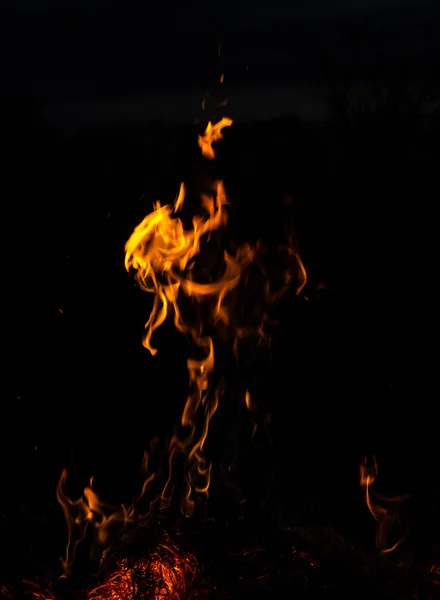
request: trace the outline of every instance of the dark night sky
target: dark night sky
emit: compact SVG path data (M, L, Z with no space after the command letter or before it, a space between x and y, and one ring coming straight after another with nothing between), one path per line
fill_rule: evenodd
M128 2L55 0L2 2L0 25L0 47L4 58L2 83L5 90L35 96L56 115L69 104L71 113L98 102L88 115L101 112L101 105L118 99L118 105L109 111L121 115L132 109L133 98L142 99L135 110L138 115L145 101L147 117L176 116L176 104L163 99L157 100L157 94L167 89L200 89L199 96L216 78L219 69L223 69L239 105L249 105L249 101L236 88L257 86L264 89L278 87L277 97L282 97L286 87L315 83L322 78L318 60L326 57L341 69L351 60L359 73L379 56L391 65L396 58L406 56L415 73L426 67L426 57L439 53L439 10L434 2L413 0L301 1L287 5L281 2L255 5L248 1L234 2L230 0L217 4L197 0L182 8L175 3L148 5L132 0ZM319 102L310 91L301 90L296 110L312 105L306 112L319 115ZM250 108L250 117L274 111L274 101L265 99ZM218 38L224 43L223 59L219 61L215 52ZM186 110L180 110L182 118L190 116ZM186 97L181 106L194 101ZM121 107L121 98L128 102Z
M312 17L318 17L339 12L366 12L379 8L392 7L397 9L407 5L429 4L429 2L420 2L420 0L358 0L354 2L350 0L301 0L287 4L281 1L260 3L256 7L255 2L245 1L224 0L221 5L208 3L202 0L196 0L181 8L174 3L167 3L165 7L167 11L171 8L179 18L199 20L208 17L216 18L221 13L227 14L229 19L237 21L240 17L257 24L260 20L263 25L268 17L272 20L281 20L287 17L294 18L305 14ZM57 0L8 0L3 2L4 7L21 13L44 12L50 13L73 12L85 9L98 9L104 11L115 7L127 5L135 6L136 2L126 2L106 0L65 0L61 3Z

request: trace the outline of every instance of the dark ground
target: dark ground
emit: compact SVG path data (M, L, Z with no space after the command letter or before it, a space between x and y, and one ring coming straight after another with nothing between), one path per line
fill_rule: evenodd
M434 336L433 306L435 277L431 210L438 196L438 121L425 121L314 125L291 119L232 127L219 151L218 167L232 200L231 225L242 238L265 235L276 240L284 218L282 196L291 193L302 254L311 283L324 282L329 290L316 293L309 302L286 303L281 312L281 339L275 346L264 389L272 409L277 506L284 521L332 524L349 538L372 546L375 526L363 502L358 480L359 464L366 454L377 453L384 491L413 493L411 549L422 554L438 550L438 427L436 421L437 385L432 385ZM3 228L6 239L3 270L5 369L2 410L0 524L5 533L9 569L15 566L18 553L25 568L33 564L33 554L21 552L35 531L45 530L46 553L61 554L65 535L54 492L62 466L73 467L86 479L97 471L107 476L113 490L127 490L134 480L144 446L154 434L169 431L183 404L186 378L183 342L170 326L157 336L159 353L153 359L141 345L141 334L152 300L136 288L123 266L125 240L156 199L173 200L180 180L189 178L201 165L194 126L170 129L155 124L82 132L69 139L50 129L31 109L4 118Z

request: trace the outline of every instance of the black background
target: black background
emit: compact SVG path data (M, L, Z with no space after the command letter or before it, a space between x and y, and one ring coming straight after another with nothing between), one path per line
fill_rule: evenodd
M151 208L153 200L173 201L179 182L205 170L196 142L198 129L193 125L173 126L159 122L91 126L69 136L49 125L40 110L50 99L64 100L81 80L93 85L95 93L113 97L162 88L212 84L221 66L241 83L240 34L194 27L205 38L201 49L191 28L166 37L133 32L141 26L125 14L133 34L128 37L147 53L154 47L160 57L146 77L139 77L141 49L133 47L134 63L125 47L120 64L115 12L97 12L93 15L9 15L14 48L5 64L5 89L2 99L3 227L5 243L3 269L5 371L0 464L3 484L0 502L4 531L14 531L13 523L27 523L14 543L23 544L35 523L48 518L58 524L55 556L64 537L54 490L62 467L73 468L82 482L98 471L113 495L131 496L140 458L152 435L170 431L185 398L185 344L169 325L156 337L160 352L153 359L141 345L141 333L152 303L124 270L124 244L135 226ZM277 467L276 494L285 516L334 523L348 535L371 542L375 531L358 486L358 467L365 454L378 454L383 491L415 493L411 517L416 547L436 544L435 506L438 500L436 473L438 458L435 370L435 223L433 213L438 193L438 111L429 117L407 108L403 91L388 109L350 117L334 111L328 123L306 123L292 115L275 121L233 125L222 143L217 168L231 197L231 225L240 237L276 239L286 217L282 197L290 193L301 251L311 282L311 301L287 301L280 314L281 330L264 387L271 410L274 447L267 462ZM322 77L340 81L350 76L376 77L395 90L397 67L414 77L422 97L436 100L437 38L415 25L409 14L435 29L431 13L412 9L350 20L351 27L363 26L363 49L377 41L376 30L391 26L413 45L389 41L385 54L364 52L356 63L350 50L337 45L347 20L328 19L320 47L316 23L299 39L294 25L282 31L309 58L281 63L273 49L280 37L264 30L244 35L243 47L250 48L256 37L264 59L254 71L259 83ZM219 38L224 41L225 53L219 64L214 52ZM313 294L313 285L323 281L329 290ZM179 76L182 64L189 65L185 82ZM69 42L83 38L80 51ZM160 38L168 50L153 45Z

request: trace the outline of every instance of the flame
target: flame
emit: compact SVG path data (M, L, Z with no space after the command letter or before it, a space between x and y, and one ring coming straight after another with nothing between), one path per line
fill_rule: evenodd
M155 208L136 228L126 245L125 267L128 271L131 267L137 271L136 278L142 290L155 294L153 308L145 327L144 345L153 355L158 351L151 345L151 338L154 331L172 314L177 330L190 335L201 358L190 358L187 362L190 386L190 391L182 414L181 425L189 430L188 436L183 440L175 434L170 443L169 476L161 495L163 501L170 502L173 493L175 480L174 471L175 457L180 454L186 455L185 486L181 501L181 509L188 517L193 514L195 505L194 496L208 496L211 472L211 466L205 455L205 447L210 422L218 407L219 398L223 392L223 382L211 390L215 363L215 351L212 337L202 334L204 323L191 325L183 320L178 300L180 293L199 302L211 302L213 323L229 324L229 315L223 304L226 295L238 285L243 271L253 261L254 249L247 243L238 248L234 257L225 251L223 255L223 273L216 281L205 283L195 281L192 272L195 264L193 260L200 252L201 240L227 223L227 199L222 181L215 181L213 194L201 194L201 204L205 214L194 216L192 220L193 228L188 231L184 229L181 219L174 214L183 208L186 190L183 182L173 207L156 203ZM224 118L214 126L209 123L204 136L198 139L204 155L214 158L212 143L220 139L222 128L233 124L231 119ZM201 425L199 415L202 410Z
M184 272L190 262L200 251L200 242L202 237L227 223L227 214L225 207L228 203L222 181L217 181L215 185L215 194L202 196L202 202L208 213L204 216L194 216L193 221L193 230L185 231L180 218L173 218L173 214L182 209L185 196L185 185L181 184L179 193L173 206L167 205L162 207L158 201L153 210L136 228L126 244L125 266L128 271L132 266L137 272L136 279L141 289L155 294L153 309L145 326L146 333L143 342L145 347L154 355L158 351L151 346L151 335L165 320L169 311L173 311L175 325L180 332L189 331L181 317L177 302L179 289L182 285L190 293L191 286L197 288L200 294L215 294L221 283L216 288L207 284L201 286L189 281L188 276Z
M409 494L401 496L391 497L382 496L371 490L371 486L375 481L378 475L378 466L375 456L369 464L366 457L364 462L360 467L360 485L365 491L365 500L369 510L376 522L376 545L382 554L390 553L396 549L406 538L407 532L395 543L391 546L387 546L387 539L392 528L399 523L399 518L398 509L401 503L411 497Z
M211 421L216 412L225 388L224 376L214 376L217 350L212 331L216 330L222 339L230 342L230 352L237 357L238 340L250 335L262 340L265 336L264 323L271 320L263 311L262 322L256 327L237 327L233 290L238 287L248 266L252 264L261 248L245 243L235 248L234 253L222 252L217 279L210 272L205 280L200 280L199 258L204 243L209 241L214 232L226 226L228 219L228 201L222 180L216 180L206 192L200 195L200 209L192 217L192 227L186 229L180 215L185 207L186 187L183 181L173 204L154 203L153 209L134 230L125 246L125 269L134 271L139 288L154 295L153 306L144 329L143 344L153 356L158 352L151 338L167 318L172 318L176 329L187 336L192 343L193 353L187 361L189 392L182 412L181 423L185 436L176 431L170 442L168 456L168 477L158 498L164 507L173 499L176 482L181 481L180 504L182 513L189 518L193 514L197 504L205 502L209 496L212 466L205 448ZM147 493L157 474L150 472L147 452L143 461L144 484L140 495L129 505L112 506L103 502L94 490L92 478L79 499L71 500L65 492L67 471L62 472L57 489L58 500L63 510L68 529L68 541L62 565L64 578L70 576L76 549L90 530L94 557L103 560L107 555L113 535L138 518L137 504ZM298 294L306 283L306 272L297 250L290 246L280 250L287 255L289 265L284 276L284 283L274 291L268 284L264 294L267 303L275 303L295 279ZM101 598L122 598L116 590L131 578L128 563L121 562L116 572L99 592L95 590L89 600ZM232 124L232 120L225 117L215 124L209 123L203 136L199 136L198 142L204 156L215 159L212 144L222 138L221 129ZM245 398L253 423L253 436L257 428L257 419L267 426L271 415L261 415L247 390ZM186 317L185 308L188 298L199 305L205 304L209 316L201 318L198 311L194 321ZM150 556L149 569L167 579L160 563L153 568ZM175 470L183 463L183 478Z
M257 420L258 410L256 403L252 400L250 392L246 388L245 395L245 403L247 408L250 413L252 421L252 438L254 438L258 428Z
M223 304L226 295L238 285L243 271L253 260L255 250L247 243L238 248L235 257L225 251L223 255L223 273L215 282L203 283L194 280L192 273L195 262L191 262L200 252L202 238L228 223L226 208L228 204L222 180L214 183L215 193L201 195L201 205L206 214L193 216L193 229L186 231L180 218L174 215L184 206L185 186L181 185L179 194L173 206L156 204L154 210L136 228L126 245L125 267L128 271L131 267L137 270L136 278L142 290L155 294L153 309L145 326L144 345L153 355L158 351L152 346L151 336L170 314L178 331L189 334L202 358L190 358L187 362L190 386L190 391L182 414L181 425L190 429L187 438L183 441L176 435L171 439L168 480L161 495L163 501L170 502L174 487L174 464L177 454L185 454L187 458L184 492L181 503L182 510L188 517L194 513L194 494L207 497L210 482L211 466L205 457L204 448L211 418L215 414L222 391L222 381L215 390L210 388L215 364L215 351L212 337L202 334L203 323L190 324L184 321L179 305L179 293L200 302L211 302L213 323L229 324L229 315ZM198 412L203 411L202 423L198 426ZM221 128L218 124L212 130L219 132ZM218 138L216 133L209 143Z
M224 385L222 378L216 386L212 385L215 362L215 349L212 337L204 332L204 322L189 323L184 320L179 302L182 296L191 297L197 302L204 302L211 306L212 324L229 325L229 314L223 305L224 297L239 284L242 272L253 259L254 253L249 243L239 247L234 256L223 252L223 271L216 281L198 282L193 275L202 240L209 241L212 232L226 225L228 201L223 183L220 179L214 182L210 191L201 195L201 211L192 217L192 228L186 230L179 215L185 204L186 190L183 182L173 205L154 204L154 210L136 227L125 246L125 268L136 270L136 280L141 289L154 295L153 307L145 327L143 343L153 356L158 351L152 344L152 335L163 323L168 316L172 316L177 330L188 335L194 344L195 355L187 360L190 389L182 414L181 423L188 435L182 440L176 433L171 440L169 451L169 475L161 494L162 501L166 504L172 499L175 482L175 460L178 455L185 455L184 489L181 498L181 510L188 517L194 512L196 498L208 498L211 473L211 465L205 454L205 445L211 420L217 409ZM68 540L65 557L62 561L64 578L70 576L76 549L91 528L93 537L92 546L101 558L105 558L113 532L136 519L136 502L144 495L155 474L147 475L141 495L129 506L111 506L101 501L93 488L93 479L85 489L80 499L72 500L64 492L68 472L63 470L57 489L57 496L64 513L68 529ZM211 144L221 138L221 128L232 123L231 119L223 119L220 123L208 127L204 148L212 149Z
M268 430L272 418L270 412L265 412L261 411L256 402L252 398L250 393L247 388L245 391L245 404L249 412L252 429L252 440L255 441L257 431L263 431L265 435L266 440L272 443L272 439Z
M296 290L296 295L299 295L303 290L307 282L307 274L301 258L298 251L293 246L288 246L284 247L280 247L278 252L286 252L288 259L288 266L283 275L283 284L275 291L271 290L270 280L266 280L264 291L266 302L269 304L273 304L282 298L290 287L293 279L295 276L297 281Z
M213 159L215 158L215 154L212 145L215 141L216 142L222 138L222 129L226 127L231 126L233 122L231 118L224 117L220 121L213 125L210 120L207 126L203 135L199 135L198 142L203 154L206 158Z
M115 506L102 502L97 494L93 489L93 478L91 478L89 486L85 487L81 498L72 501L66 494L65 489L68 473L67 469L63 469L56 490L58 501L62 509L67 527L68 539L65 551L65 557L60 559L63 571L61 578L67 578L71 575L73 562L77 548L85 538L87 531L92 530L92 544L91 548L94 553L102 562L107 554L113 535L119 533L127 524L134 523L139 515L137 509L138 503L146 497L149 486L156 477L156 473L150 473L149 466L149 454L146 450L142 459L141 470L144 480L140 494L135 496L131 504ZM157 441L155 437L151 443L152 448Z

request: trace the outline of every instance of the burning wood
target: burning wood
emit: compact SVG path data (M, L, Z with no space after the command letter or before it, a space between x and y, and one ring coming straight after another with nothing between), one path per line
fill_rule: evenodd
M195 558L190 554L183 552L167 537L162 539L156 550L143 557L135 559L125 558L118 562L114 571L108 576L104 582L87 594L87 600L136 600L140 598L151 598L157 600L184 600L189 597L197 572L197 563Z

